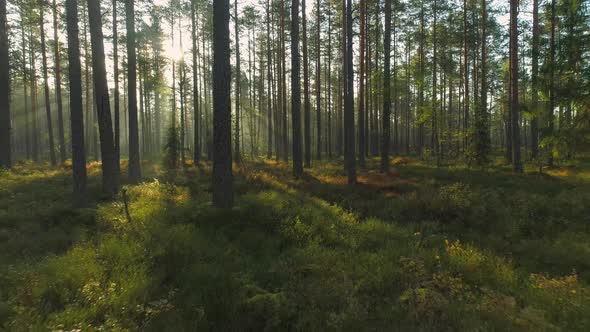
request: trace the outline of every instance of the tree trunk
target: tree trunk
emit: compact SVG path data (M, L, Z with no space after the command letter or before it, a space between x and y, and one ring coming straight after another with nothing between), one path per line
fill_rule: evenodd
M7 31L7 23L6 0L0 0L0 168L11 168L11 123L9 95L10 88L9 65L9 45Z
M293 163L293 172L295 177L298 178L302 176L303 172L301 133L301 104L300 71L299 46L299 0L292 0L291 13L291 67L292 71L291 76L291 87L292 91L291 104L292 117Z
M40 5L39 21L41 40L42 65L44 85L45 109L46 110L47 124L49 143L49 150L51 163L54 167L56 164L56 158L53 133L50 98L48 79L47 66L46 45L45 41L44 20L44 6L45 6L42 2ZM7 92L10 90L6 90Z
M308 49L307 30L306 7L306 0L302 0L302 18L303 40L303 57L304 89L304 121L305 127L304 131L305 143L305 167L311 167L311 120L310 107L311 109L310 101L309 78L309 70Z
M193 80L193 108L194 128L193 132L194 136L194 150L193 159L194 163L199 162L201 153L199 137L200 133L199 126L199 100L197 62L197 46L196 23L196 17L195 0L191 0L191 27L192 49Z
M235 48L236 63L235 82L235 114L236 118L235 123L235 133L234 131L235 139L234 158L236 163L240 163L240 78L241 74L240 59L239 30L239 25L237 4L237 0L234 0L234 18L235 40Z
M539 105L538 100L538 91L539 53L540 34L539 19L539 0L533 0L533 23L532 46L532 58L531 79L532 83L531 88L533 115L530 126L531 128L531 137L530 141L531 147L531 156L534 160L538 155L538 140L539 134L538 130L539 118L538 109Z
M321 15L320 0L317 0L316 3L317 24L316 39L316 50L317 54L316 65L316 112L317 148L316 156L317 160L322 160L322 136L321 105L321 34Z
M135 19L134 0L125 0L127 40L127 84L129 128L129 178L131 182L138 183L141 177L138 124L137 101L137 91L136 52Z
M366 5L365 0L360 0L359 7L360 5L360 36L359 49L360 53L359 60L359 64L360 68L359 73L358 108L359 143L359 149L358 154L360 167L365 167L365 113L365 59L366 19Z
M550 77L549 82L549 103L547 113L547 128L544 137L548 137L553 135L554 127L554 119L555 97L555 59L556 47L555 43L556 19L556 5L555 0L552 0L550 9L551 11L551 21L550 44L550 60L549 72ZM553 167L553 155L550 150L548 153L548 165Z
M469 86L469 63L468 59L469 49L467 19L467 0L464 0L463 7L463 40L464 46L463 59L464 81L464 96L463 101L464 105L463 131L464 129L463 138L463 146L465 152L468 146L468 136L470 109Z
M113 29L113 55L114 77L114 136L115 158L115 166L117 173L120 173L120 104L119 81L118 52L118 33L117 10L117 0L112 0L113 22L112 21Z
M86 199L86 161L84 143L83 109L82 102L82 92L81 69L78 31L78 7L77 0L66 0L66 12L69 71L68 69L70 92L69 96L70 106L71 140L72 150L72 160L73 178L74 186L73 191L74 203L79 206L84 204Z
M26 155L26 159L31 159L31 145L30 141L29 118L28 91L27 68L26 35L25 37L24 14L22 8L20 12L21 21L21 25L22 53L23 88L25 121L25 135Z
M518 31L517 27L518 17L518 0L510 0L510 68L511 90L511 120L512 142L512 168L514 173L522 173L521 154L520 149L519 106L518 63Z
M117 170L115 166L115 153L108 87L106 73L102 28L102 19L99 0L88 0L88 10L92 49L92 56L93 78L95 90L95 98L97 110L100 139L100 146L102 163L103 181L103 190L110 194L115 194L118 190L118 177Z
M383 92L383 124L381 146L381 166L380 168L381 172L386 173L389 171L389 155L390 133L390 109L391 105L390 72L390 58L391 36L391 0L385 0L385 21L384 42L383 46L384 52L384 59Z
M285 37L285 4L284 0L281 0L281 14L280 18L281 36L281 56L282 68L281 72L282 88L282 125L281 123L282 131L282 142L283 160L287 163L289 158L288 147L287 117L287 110L286 67Z
M213 99L214 107L213 122L214 126L213 130L214 140L213 167L213 179L212 183L213 191L213 205L219 208L230 208L233 204L233 188L231 145L231 115L230 82L229 26L229 0L214 0L213 5Z
M345 145L345 161L349 184L355 184L357 180L356 177L356 156L355 152L356 148L355 143L354 98L354 89L353 60L353 46L352 37L353 33L352 24L352 0L346 0L346 57L345 66L346 70L345 81L345 109L344 116L345 136L346 140Z
M268 97L267 104L268 109L267 124L267 160L272 158L273 127L272 123L273 119L272 114L273 114L272 99L273 93L272 84L272 65L271 46L270 23L270 0L266 0L266 19L267 47L267 87L268 91L267 93Z
M54 38L54 65L55 87L56 101L57 105L58 127L58 140L61 163L64 163L66 159L66 151L63 118L63 109L61 85L61 64L59 47L58 28L58 20L56 0L53 0L52 6Z

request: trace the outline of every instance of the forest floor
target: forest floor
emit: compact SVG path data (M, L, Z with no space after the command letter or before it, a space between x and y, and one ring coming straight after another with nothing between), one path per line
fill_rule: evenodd
M513 175L507 166L498 165L484 172L460 166L438 167L409 158L394 158L390 175L379 174L377 158L368 160L366 169L359 171L359 185L347 186L341 161L316 163L301 180L294 180L287 164L268 161L250 161L235 167L235 208L223 212L210 206L210 167L204 163L171 173L152 163L143 163L145 183L125 186L129 212L127 217L122 195L111 201L100 197L100 164L89 164L91 204L85 209L71 209L71 176L68 167L54 168L23 163L0 175L0 330L21 331L65 330L220 331L368 331L395 330L590 331L590 160L584 159L537 174L531 165L526 175Z

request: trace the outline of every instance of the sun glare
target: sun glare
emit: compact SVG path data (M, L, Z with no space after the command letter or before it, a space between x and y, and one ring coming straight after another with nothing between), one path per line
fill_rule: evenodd
M176 45L174 46L168 45L165 50L166 57L174 61L178 61L182 59L184 55L184 53L182 49Z

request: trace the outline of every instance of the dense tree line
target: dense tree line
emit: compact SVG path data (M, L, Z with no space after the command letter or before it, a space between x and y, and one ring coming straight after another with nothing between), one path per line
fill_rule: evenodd
M356 183L356 167L365 167L367 157L381 157L381 171L389 171L391 155L414 155L441 165L457 161L483 168L500 152L516 173L523 171L523 161L547 166L585 151L590 125L590 4L580 0L464 0L304 1L267 0L256 3L222 0L118 1L36 0L0 0L0 165L8 168L17 160L50 161L53 166L72 158L76 197L84 199L86 161L101 161L104 191L111 194L118 192L121 159L126 159L130 182L141 180L141 160L160 160L162 154L168 168L185 167L187 161L213 160L213 195L216 206L231 206L232 162L263 157L291 162L296 178L320 159L343 157L349 183Z

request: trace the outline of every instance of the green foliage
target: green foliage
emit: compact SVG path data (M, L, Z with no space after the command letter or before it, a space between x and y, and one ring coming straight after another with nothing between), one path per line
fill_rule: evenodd
M167 130L166 142L164 146L164 150L163 163L166 169L173 170L178 168L179 157L180 143L180 138L178 133L178 129L176 126L172 126Z
M128 188L130 220L126 217L121 199L100 203L94 208L72 212L66 228L58 223L48 224L46 234L65 234L75 223L83 236L69 235L65 249L51 241L42 244L46 254L2 258L0 278L0 326L11 331L48 330L84 330L135 331L251 330L262 331L293 330L318 331L429 330L587 330L590 326L587 313L590 308L590 266L586 259L590 253L590 234L583 223L589 214L590 196L586 183L533 175L513 178L501 171L485 173L458 168L445 170L413 163L400 167L400 178L364 173L355 189L340 183L341 167L329 163L316 165L307 179L295 180L285 175L285 165L258 163L237 170L236 189L239 193L233 210L220 211L210 206L208 167L203 173L191 168L168 184L155 180ZM25 197L10 200L11 205L26 205L28 196L37 193L38 204L55 201L56 206L66 205L67 195L55 197L36 190L48 182L53 191L65 190L65 172L43 172L24 166L22 171L2 174L3 200L19 193ZM63 209L33 210L30 219L55 220L67 215ZM4 225L14 226L26 221L3 205ZM2 242L1 248L16 251L18 243ZM16 229L10 234L27 238L26 229ZM369 160L369 167L376 167L378 160ZM91 187L99 180L91 175Z

